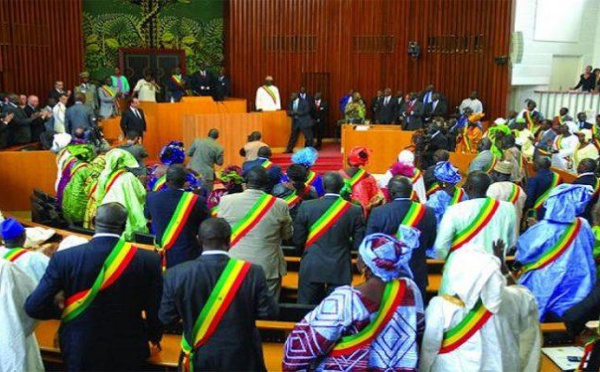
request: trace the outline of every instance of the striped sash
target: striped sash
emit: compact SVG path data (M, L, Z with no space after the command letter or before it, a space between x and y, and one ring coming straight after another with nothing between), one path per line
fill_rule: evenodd
M442 346L439 351L439 354L443 354L448 353L456 349L466 342L478 331L483 327L493 314L488 310L486 309L481 300L478 301L478 302L461 321L445 333L443 337Z
M513 204L515 204L517 203L521 192L521 188L518 186L514 184L512 184L511 192L509 196L507 201Z
M241 220L236 223L232 228L231 241L231 247L235 246L239 241L249 233L260 221L272 207L278 199L268 194L264 193Z
M313 223L309 230L309 234L305 246L306 249L311 246L333 226L346 211L353 205L342 198L338 198L325 212L315 223Z
M164 175L159 178L156 181L152 188L152 191L155 192L161 191L166 184L166 175Z
M8 261L13 262L14 262L28 252L26 249L21 248L17 247L18 248L10 248L7 253L6 252L2 258Z
M271 98L276 105L277 102L277 98L275 94L268 86L264 85L263 84L262 89L264 89Z
M464 189L459 187L457 187L449 203L450 206L453 205L460 203L464 197L465 193Z
M473 221L462 230L457 233L454 237L450 248L450 252L453 252L460 248L473 239L490 221L501 203L491 198L487 198L481 207L480 211L476 216Z
M533 208L536 213L539 213L540 209L542 208L544 203L548 197L551 190L557 186L560 182L560 177L557 173L553 172L552 173L552 179L551 183L549 187L535 202Z
M442 189L438 182L434 182L427 191L426 193L427 197L431 196L432 195L436 192Z

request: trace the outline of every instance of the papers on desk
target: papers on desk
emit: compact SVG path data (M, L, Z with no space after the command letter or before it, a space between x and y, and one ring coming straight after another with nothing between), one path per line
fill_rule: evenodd
M600 335L600 321L588 321L586 324L586 328L591 331L595 333L599 333Z
M356 131L368 131L370 127L369 125L356 125L354 129Z
M548 356L562 371L573 371L579 366L579 362L570 362L567 357L582 357L584 351L582 347L570 346L564 347L554 347L542 348L542 352Z

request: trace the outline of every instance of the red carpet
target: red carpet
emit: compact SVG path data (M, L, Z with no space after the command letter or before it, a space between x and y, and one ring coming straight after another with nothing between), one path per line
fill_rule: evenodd
M319 157L316 163L312 168L313 171L320 173L324 173L330 171L337 171L343 167L343 157L340 151L340 144L326 143L328 144L323 144L323 148L319 152ZM272 159L271 157L272 162L280 166L285 170L291 163L291 154L285 154L282 153L278 154L273 154Z

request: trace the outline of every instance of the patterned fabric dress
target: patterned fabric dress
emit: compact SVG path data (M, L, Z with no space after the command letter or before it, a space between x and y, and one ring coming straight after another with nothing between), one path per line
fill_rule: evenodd
M297 325L287 339L284 349L283 371L303 371L307 370L330 371L416 371L418 366L418 352L417 339L421 338L424 328L423 306L417 287L412 280L403 278L407 286L406 291L400 305L390 320L369 346L357 349L349 356L333 356L327 355L342 337L358 333L366 327L375 317L379 309L356 289L349 286L339 287Z
M382 192L378 187L377 182L373 176L367 173L364 178L352 187L352 201L357 202L361 205L366 217L372 208L381 204L384 202L385 198ZM353 178L345 170L340 172L343 178L348 179Z

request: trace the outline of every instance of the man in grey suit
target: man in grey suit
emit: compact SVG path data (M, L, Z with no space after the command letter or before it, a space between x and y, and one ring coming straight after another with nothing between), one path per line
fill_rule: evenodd
M67 133L73 135L76 128L83 128L87 134L95 124L96 119L91 109L85 105L86 101L85 95L79 92L75 97L75 104L67 109L65 115L65 129Z
M352 204L336 221L333 226L311 245L307 247L307 241L312 225L324 215L334 203L340 199L340 192L344 185L344 180L338 172L329 172L323 178L325 194L322 198L303 202L300 206L294 222L294 244L303 251L299 272L298 304L318 304L337 287L351 284L352 276L351 249L357 250L364 237L365 225L361 207Z
M136 175L146 175L146 167L145 160L149 155L145 148L139 143L141 138L139 133L135 131L128 131L126 138L127 140L125 144L119 146L118 148L122 149L132 154L140 166L135 168L129 170Z
M194 141L187 155L191 157L188 167L201 175L206 188L211 192L215 176L214 165L223 165L224 159L223 153L224 151L222 146L216 141L219 137L219 131L216 129L210 129L206 138L199 138Z
M291 98L288 106L287 115L292 118L292 126L290 138L285 153L292 153L300 132L304 133L305 139L304 147L313 147L313 133L312 129L313 123L312 119L310 115L311 107L309 102L300 98L298 94L294 92L291 94Z
M282 241L292 238L292 221L287 204L283 199L275 198L270 206L260 220L235 244L231 247L229 253L231 257L257 264L263 268L266 276L269 293L278 301L281 287L281 277L287 273L286 264L281 246ZM256 166L246 174L247 189L243 192L224 196L221 200L218 209L218 217L225 219L232 227L235 233L237 224L250 214L261 197L268 195L263 191L269 185L269 178L266 170L260 166Z
M477 156L473 159L469 165L468 173L479 171L488 172L490 169L493 162L494 157L491 151L492 144L489 138L483 138L478 145L478 152Z

